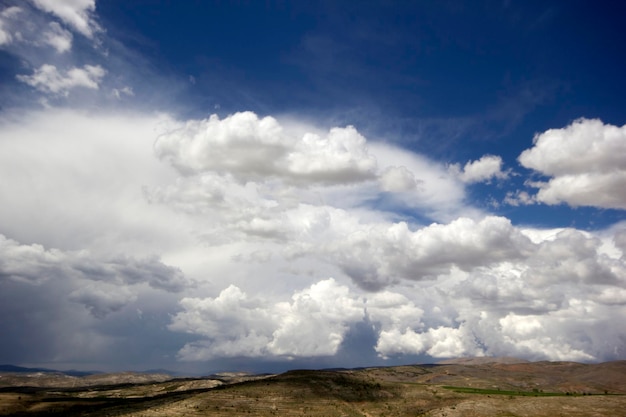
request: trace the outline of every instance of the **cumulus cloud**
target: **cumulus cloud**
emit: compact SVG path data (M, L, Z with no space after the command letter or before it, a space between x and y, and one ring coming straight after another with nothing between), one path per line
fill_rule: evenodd
M551 231L522 230L534 239L526 258L515 261L506 260L466 272L455 270L433 282L421 284L418 291L409 296L391 295L388 291L381 293L385 308L369 317L380 328L375 349L382 358L410 354L425 354L435 357L514 355L531 359L575 360L582 361L619 359L625 352L619 347L626 336L626 326L613 320L624 313L623 297L626 286L626 271L621 252L612 250L611 242L624 231L619 230L603 238L571 229ZM609 327L615 332L601 336Z
M626 330L610 322L623 308L623 290L626 286L626 271L620 250L611 249L612 241L620 242L621 229L604 238L572 229L556 230L531 230L515 228L504 218L486 218L481 221L462 219L447 225L434 225L411 232L404 224L369 226L342 220L339 213L329 213L320 226L331 243L325 248L299 247L305 254L325 257L365 290L387 288L377 293L364 294L359 288L340 286L333 280L326 280L295 293L291 301L265 302L260 298L251 299L238 288L231 287L214 299L193 299L182 304L186 311L177 315L170 328L203 336L203 340L187 344L179 356L188 360L210 359L221 355L264 356L333 355L344 340L346 329L365 319L374 326L376 342L373 348L383 358L422 354L438 358L459 356L512 355L533 359L606 360L619 357L620 353L612 350L626 334ZM589 325L590 320L615 331L608 346L588 340L602 338ZM205 313L221 303L220 312L227 310L222 300L234 293L237 303L228 307L234 314L221 325L221 313ZM413 290L398 291L402 282L420 280ZM220 338L221 333L241 327L245 329ZM328 306L315 300L328 300Z
M15 78L29 85L44 93L57 94L67 96L72 89L80 87L90 89L97 90L102 79L107 72L100 66L85 65L81 68L73 67L64 72L59 71L55 65L44 64L31 75L19 75Z
M371 294L366 297L365 304L367 315L370 321L376 323L383 331L391 329L422 328L423 326L422 319L424 315L424 310L418 306L405 295L387 290Z
M388 359L406 355L427 355L433 358L512 355L532 359L591 361L616 359L625 353L619 347L626 336L626 327L613 319L625 313L626 268L620 250L614 250L611 242L618 242L624 230L619 229L603 237L570 229L548 231L524 229L517 232L531 237L515 242L523 247L524 257L509 254L464 271L455 266L441 273L438 277L410 288L397 286L375 293L365 293L358 289L339 284L333 279L322 280L303 290L296 290L289 301L271 301L258 297L250 297L237 287L231 285L214 298L188 298L180 303L184 310L174 317L169 329L201 336L200 340L188 344L178 353L184 360L206 360L221 356L290 357L334 355L345 339L347 330L358 323L371 323L376 339L372 347L381 358ZM421 240L421 245L440 249L436 238Z
M343 238L329 244L327 254L349 276L359 285L367 289L379 289L397 282L401 279L417 280L432 279L441 274L446 274L454 267L467 270L480 266L488 265L502 260L523 258L530 248L530 240L513 227L508 219L500 217L487 217L478 222L467 218L460 218L448 224L434 224L412 232L405 223L374 227L370 226L352 231Z
M53 14L74 30L91 39L95 36L94 35L102 30L95 18L96 0L31 0L34 5L44 11Z
M92 359L138 347L138 359L150 352L159 362L169 357L191 362L245 357L280 360L339 355L355 329L367 327L370 354L390 359L414 354L435 357L507 355L531 359L608 360L626 357L626 322L614 318L626 316L626 234L623 223L596 233L572 229L534 230L520 228L504 217L492 216L468 204L466 185L505 179L510 175L499 156L487 155L464 164L446 165L401 147L369 140L353 126L318 126L245 112L179 122L168 116L79 112L49 108L44 111L8 115L0 120L0 219L0 326L4 336L0 356L32 361L45 348L47 358ZM55 98L69 95L78 89L99 92L116 103L142 93L141 86L120 77L129 64L110 59L83 66L78 56L102 57L92 50L71 52L76 34L98 44L107 40L97 20L95 0L30 0L35 7L9 7L0 11L0 46L35 71L17 76L17 80ZM518 206L537 203L626 208L625 129L582 118L568 127L537 134L532 148L519 155L520 164L549 178L526 183L539 189L534 196L523 190L506 194L505 202ZM25 346L38 353L20 358Z
M463 183L473 183L489 181L494 178L499 179L505 179L509 176L509 171L502 171L502 166L503 162L500 156L486 155L477 160L467 162L462 170L459 164L453 164L449 166L450 171L460 179Z
M308 142L286 125L248 113L181 124L168 117L81 113L51 109L0 123L0 175L0 191L8 203L0 206L4 237L0 245L0 299L7 300L13 294L41 301L53 286L55 299L32 311L68 311L88 324L90 320L124 328L138 307L156 317L171 352L186 361L217 361L225 357L270 358L280 360L341 355L355 328L371 328L370 354L393 360L404 355L452 356L463 355L513 355L541 359L605 360L621 357L626 328L613 319L624 314L626 232L621 223L606 231L584 232L575 229L537 230L519 228L503 217L490 216L463 205L463 184L451 175L445 166L399 148L366 141L354 130L315 132ZM439 219L427 226L401 217L393 204L388 212L380 206L393 196L394 202ZM311 167L295 169L290 155L312 152ZM276 156L269 162L248 152L249 148L261 148L261 154ZM26 316L25 310L13 305L2 309ZM322 166L328 166L330 174L314 173ZM94 339L105 337L103 333L93 329ZM320 146L334 155L321 156Z
M215 115L205 120L187 122L184 126L159 137L155 145L156 152L159 157L167 160L184 175L205 172L227 173L244 182L257 180L266 177L276 177L291 183L305 182L342 183L361 181L372 178L376 163L365 147L365 139L352 127L331 129L324 138L312 133L307 133L301 138L289 135L273 117L258 118L253 112L235 113L222 120Z
M281 318L279 326L273 334L273 339L269 346L270 350L273 354L296 356L308 356L331 355L336 353L348 329L348 324L363 319L363 313L362 304L350 295L348 287L339 285L332 279L329 279L315 284L305 290L295 294L290 303L281 303L276 305L277 313Z
M183 359L194 360L206 360L215 356L263 356L272 330L271 317L265 307L257 300L250 300L247 295L236 286L231 285L214 298L201 299L197 298L183 298L180 303L184 311L177 313L168 329L175 331L181 331L203 336L210 339L186 345L179 353Z
M381 332L375 350L384 358L394 355L403 354L420 354L425 353L434 358L444 358L468 356L481 356L483 354L468 335L465 326L457 328L444 327L430 328L426 332L418 333L411 329L406 329L403 333L396 329Z
M565 203L572 206L588 206L605 208L626 209L626 126L619 127L604 123L597 119L578 119L565 128L548 130L535 136L532 148L525 150L519 157L519 162L525 167L536 171L551 178L547 181L530 182L530 185L539 189L535 197L536 201L551 205Z
M199 334L208 338L197 342L189 343L178 353L183 360L205 360L216 357L250 356L254 357L267 356L306 357L332 355L336 353L351 323L361 320L363 316L362 304L349 294L348 288L338 284L332 279L326 279L292 295L291 301L285 301L272 304L260 299L251 299L238 288L232 285L221 292L218 297L205 299L185 298L181 302L184 311L177 314L168 328L172 330Z

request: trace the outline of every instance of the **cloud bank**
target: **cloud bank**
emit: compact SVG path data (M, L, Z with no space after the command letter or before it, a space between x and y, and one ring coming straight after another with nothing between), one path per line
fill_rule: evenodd
M50 308L82 322L103 321L109 326L145 311L164 309L157 325L179 346L169 351L173 359L189 362L245 357L283 360L336 356L358 324L371 328L375 343L365 347L387 361L418 354L433 358L475 355L514 355L533 359L608 360L622 357L626 328L613 319L626 313L626 281L624 224L593 233L572 229L541 230L516 226L508 219L464 206L463 200L446 193L460 184L445 166L406 151L370 142L353 128L332 128L325 137L317 133L295 136L276 119L249 113L180 122L164 116L98 115L46 110L30 114L28 118L3 122L0 132L3 178L2 193L11 201L0 209L6 222L2 242L1 285L6 295L25 293L40 300L53 284L58 297L32 309ZM420 223L398 220L393 207L433 208L440 200L457 207L446 212L474 212L474 216ZM30 323L29 331L50 325L50 318ZM14 315L27 315L26 307L12 305ZM390 201L383 207L368 206L376 198ZM101 333L102 349L114 342ZM431 177L444 186L432 190ZM120 339L131 338L122 325ZM73 136L68 139L66 126L72 126ZM41 212L39 201L46 201L46 210Z
M596 361L626 358L626 324L614 318L626 316L626 224L622 221L590 232L571 227L531 227L485 209L486 203L475 199L474 189L497 185L510 207L567 205L626 210L626 129L586 118L539 134L517 160L530 173L524 190L506 189L520 175L507 168L504 157L488 154L465 163L447 163L368 135L356 125L328 123L242 111L196 118L133 108L133 100L148 101L143 85L125 83L135 67L109 56L108 45L137 57L108 38L92 0L53 1L35 0L0 10L0 46L22 64L10 77L17 91L33 93L28 106L11 108L0 115L0 300L0 328L5 336L0 353L8 362L80 365L88 369L112 362L119 368L140 362L151 368L202 362L217 366L225 360L328 363L339 357L373 357L381 363L465 356L517 356L529 359Z

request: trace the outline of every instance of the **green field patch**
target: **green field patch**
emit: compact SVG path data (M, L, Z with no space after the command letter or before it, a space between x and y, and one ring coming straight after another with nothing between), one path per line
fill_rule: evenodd
M441 386L445 389L451 390L458 393L478 394L487 395L498 395L521 396L539 397L562 396L573 395L569 393L559 392L528 391L499 390L495 389L486 389L466 387L448 386Z

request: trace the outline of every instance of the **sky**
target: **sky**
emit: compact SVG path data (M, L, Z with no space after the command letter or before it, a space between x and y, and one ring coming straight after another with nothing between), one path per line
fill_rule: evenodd
M624 4L608 1L330 1L0 0L0 363L66 369L113 371L163 369L195 375L223 371L277 372L289 369L432 363L451 357L509 356L531 360L594 362L626 359L626 109Z

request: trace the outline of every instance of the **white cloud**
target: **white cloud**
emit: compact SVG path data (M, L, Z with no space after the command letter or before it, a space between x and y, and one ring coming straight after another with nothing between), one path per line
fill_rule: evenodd
M67 96L72 89L80 87L84 88L97 90L102 79L106 73L104 69L98 65L94 66L90 65L86 65L82 68L72 67L64 73L60 72L55 65L44 64L31 75L17 75L17 79L45 93L58 94Z
M466 194L463 187L443 164L436 163L423 155L418 154L387 144L372 142L368 146L371 153L376 158L378 165L382 170L379 179L383 191L395 191L386 197L389 204L396 210L414 210L437 221L446 222L456 219L460 216L480 218L485 215L478 210L463 203ZM412 190L393 190L388 187L411 186L411 174L415 180L417 187ZM395 176L394 183L390 185L391 175Z
M527 191L518 190L514 192L507 192L504 199L504 203L513 206L519 206L535 204L535 200L533 196L531 196Z
M424 314L424 310L414 304L407 296L387 290L378 293L374 293L367 296L365 304L368 318L371 322L377 323L383 331L391 329L403 329L410 328L417 329L423 327L422 319Z
M394 329L381 331L376 345L375 350L384 358L388 358L391 356L401 354L418 354L423 353L426 347L420 334L410 329L406 329L404 332L394 328Z
M62 63L71 61L70 53L73 39L72 33L63 27L59 22L52 20L46 15L31 7L22 8L13 6L0 11L0 47L21 60L24 63L32 67L40 66L44 63L61 65ZM47 53L48 46L57 52L53 55Z
M529 184L539 189L535 197L538 202L553 205L563 203L573 206L589 206L607 208L626 209L626 126L619 127L603 123L597 119L579 119L563 129L551 129L535 136L533 147L524 151L519 157L519 161L525 167L536 171L551 178L546 182L536 182Z
M275 314L280 317L279 326L273 334L273 338L269 345L269 349L272 354L292 356L309 356L332 355L336 353L348 329L350 324L362 320L364 315L362 302L350 295L348 287L339 285L332 278L317 283L302 291L294 294L290 303L280 303L275 306Z
M613 319L625 313L626 267L620 253L611 249L611 242L623 233L622 228L602 237L573 230L567 230L523 231L533 235L534 247L524 259L500 262L468 272L455 271L434 281L420 285L412 294L405 296L394 295L398 303L391 302L385 312L390 317L382 321L381 314L371 315L371 321L380 323L380 331L375 350L384 358L404 354L427 354L434 357L489 355L496 356L510 355L532 359L574 360L579 361L619 359L625 353L622 342L626 336L626 325ZM415 320L393 320L394 316L403 317L398 305L410 309L412 304L422 307L420 312L414 313Z
M1 301L24 295L48 302L33 311L61 311L81 320L81 329L91 328L90 320L107 323L110 328L126 328L128 317L139 308L161 318L159 324L173 341L168 351L185 360L218 360L222 357L269 357L279 359L340 355L352 331L367 323L375 338L370 348L382 357L419 354L441 357L460 355L510 355L546 359L605 360L621 357L626 328L613 318L624 315L626 280L624 225L620 224L599 233L582 232L574 229L540 230L519 229L506 218L493 216L453 217L464 208L462 183L448 174L446 167L397 148L360 142L355 131L345 130L350 145L355 155L336 160L359 173L358 163L340 161L376 161L376 167L357 180L335 170L342 184L291 174L286 163L279 169L244 152L250 144L281 150L279 156L310 149L295 143L305 135L291 135L291 128L248 114L249 130L241 120L229 127L216 122L215 135L196 143L215 146L230 163L214 161L210 152L196 152L193 138L186 142L183 132L173 136L169 117L134 114L91 114L51 109L3 120L0 126L0 177L0 194L7 197L0 209L4 238L0 267ZM422 213L442 205L439 222L427 226L400 221L367 202L390 194ZM190 167L184 174L155 157L153 145L157 136L177 139L167 154ZM94 341L100 337L111 343L110 337L92 327ZM62 327L65 319L53 316L48 322ZM402 185L406 178L419 184L414 190ZM241 158L232 150L238 140L244 153ZM20 318L26 315L23 307L12 305ZM53 287L54 299L45 298Z
M532 315L526 316L522 316L511 313L499 320L504 343L515 346L516 351L523 354L550 358L554 360L579 361L588 361L597 359L594 356L570 345L565 338L561 329L556 330L558 325L551 317L551 315L543 316ZM569 332L573 330L571 324L563 320L559 320L562 326L568 328Z
M440 357L475 355L515 355L532 359L609 360L625 356L626 324L615 317L626 317L626 234L623 223L601 232L520 229L503 217L490 216L467 203L466 184L508 178L501 157L492 155L449 167L406 149L367 140L354 126L320 128L295 120L287 122L246 112L179 122L164 116L140 114L99 114L50 108L43 112L8 114L0 121L0 219L0 316L28 324L5 337L14 346L46 346L49 358L98 358L148 344L168 346L149 351L156 356L201 361L238 357L289 359L337 355L363 323L368 325L369 349L384 358L416 354ZM98 90L114 102L143 92L140 85L121 77L128 65L110 58L104 65L75 66L84 51L71 51L76 31L96 43L106 40L95 15L96 0L30 0L37 7L10 7L0 11L0 46L35 70L16 79L51 96L67 96L77 89ZM537 136L533 147L520 155L521 164L551 178L527 183L540 189L535 196L523 191L507 194L505 201L512 205L543 203L625 208L624 129L583 119L566 128L547 131ZM106 84L105 74L115 74L116 85ZM111 51L122 47L110 41Z
M66 52L71 49L73 36L70 32L62 28L59 24L55 22L51 22L49 25L49 30L45 31L43 35L44 42L50 45L56 49L60 53Z
M477 222L467 218L460 218L448 224L434 224L412 232L406 223L387 225L361 227L328 244L326 248L328 257L359 285L368 289L379 289L397 282L401 279L415 280L430 279L450 272L453 267L469 271L478 266L484 266L504 260L524 258L531 247L530 241L511 225L510 220L500 217L487 217Z
M36 242L46 246L70 251L85 248L104 257L113 258L126 253L143 259L161 253L164 247L184 245L175 230L188 230L188 226L170 210L148 203L142 195L141 187L174 181L169 169L154 158L151 148L163 117L158 115L143 115L130 112L123 115L107 114L94 115L68 110L49 109L44 111L35 111L2 120L0 127L0 176L7 181L0 181L0 192L11 204L0 204L0 218L4 219L2 233L20 242ZM163 223L163 216L167 216L169 220Z
M434 358L446 358L468 356L482 356L483 352L474 344L471 338L466 333L465 327L453 328L440 326L442 327L430 328L426 331L421 333L416 332L411 329L406 329L403 333L396 329L388 331L382 331L375 349L384 358L400 354L421 354L425 353Z
M58 17L67 25L88 38L93 38L96 33L102 31L95 19L96 0L31 0L34 5L44 11L52 14Z
M413 173L404 166L398 167L389 167L384 170L380 177L381 188L383 191L396 192L403 192L412 191L417 188L417 182Z
M363 304L350 295L347 287L339 285L331 278L314 284L307 288L294 294L291 301L272 303L259 299L251 299L237 287L231 285L220 293L219 297L202 299L186 298L181 301L184 311L177 314L168 328L174 331L181 331L201 335L208 339L191 343L182 348L178 355L184 360L206 360L215 357L249 356L253 357L270 356L303 357L335 355L351 323L363 320Z
M473 183L489 181L494 178L499 179L506 179L510 173L502 170L502 160L500 156L489 155L485 155L478 160L467 162L461 171L460 164L453 164L449 166L450 171L460 179L463 183Z
M354 127L350 126L344 128L332 128L326 137L321 137L312 133L305 134L300 141L296 143L295 148L286 156L287 171L296 177L309 180L333 183L342 183L360 181L374 177L374 171L376 167L376 159L367 151L365 138L358 133Z
M22 12L22 9L16 6L12 6L6 8L0 12L0 46L9 44L13 42L14 38L12 31L13 26L10 21L14 19L18 15Z
M181 306L184 310L173 317L172 322L169 326L170 330L190 333L203 336L210 340L187 344L179 353L182 359L189 360L206 360L213 357L246 356L263 356L273 328L272 317L262 304L256 300L252 300L236 286L231 285L213 299L185 298L181 300Z
M112 90L112 94L115 98L119 100L124 96L134 96L134 92L132 88L127 86L126 86L119 89L115 88Z
M10 33L8 31L4 30L2 22L0 20L0 45L8 44L12 41L12 37Z
M324 138L312 133L307 133L301 138L291 135L272 117L258 118L253 112L235 113L221 121L215 114L206 120L189 121L183 126L159 137L155 145L155 149L159 157L167 160L184 175L206 172L214 172L223 175L227 173L244 182L261 180L276 177L290 183L346 183L362 181L373 177L376 163L365 147L365 139L352 127L331 129Z

